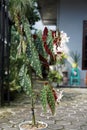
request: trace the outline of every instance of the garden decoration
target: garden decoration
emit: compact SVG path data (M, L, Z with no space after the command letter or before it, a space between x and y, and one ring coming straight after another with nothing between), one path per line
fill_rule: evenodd
M80 85L80 72L78 68L76 67L71 69L70 78L70 84L73 85Z
M75 52L71 52L71 54L73 61L70 75L70 84L73 85L79 85L80 83L80 72L78 66L78 64L80 60L80 55L77 51Z

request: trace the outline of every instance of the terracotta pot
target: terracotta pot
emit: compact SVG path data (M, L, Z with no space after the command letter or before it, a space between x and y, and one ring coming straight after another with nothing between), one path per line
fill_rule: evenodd
M40 127L40 128L30 126L30 127L29 129L29 124L33 123L31 122L33 121L25 121L19 124L19 129L22 130L46 130L47 126L48 126L47 123L40 121L36 121L44 127Z

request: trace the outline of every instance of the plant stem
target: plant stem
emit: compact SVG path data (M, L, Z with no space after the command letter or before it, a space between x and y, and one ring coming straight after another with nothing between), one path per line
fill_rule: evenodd
M31 80L32 93L31 98L31 105L32 117L32 125L35 126L36 124L35 112L34 107L35 109L34 104L34 98L33 87L32 74L32 68L30 67Z
M35 116L34 105L34 101L32 97L32 109L31 107L32 115L32 125L36 126L34 125L36 125Z

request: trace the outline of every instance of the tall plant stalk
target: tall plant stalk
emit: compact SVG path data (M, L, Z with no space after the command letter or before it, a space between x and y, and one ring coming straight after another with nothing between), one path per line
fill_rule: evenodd
M32 125L35 126L36 124L36 120L34 108L34 99L32 97L32 109L31 107L32 115Z
M33 88L34 90L33 85L32 74L32 70L30 64L29 66L30 70L30 74L31 78L30 76L31 80L31 87L32 91L31 100L31 105L32 117L32 125L35 126L36 124L35 109L35 107L34 103L35 105L34 100L34 95Z

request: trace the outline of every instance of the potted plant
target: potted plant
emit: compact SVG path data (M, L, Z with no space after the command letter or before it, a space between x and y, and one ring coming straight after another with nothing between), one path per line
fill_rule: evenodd
M49 83L50 81L51 83L54 87L60 86L59 85L62 81L63 77L58 70L50 70L48 76Z
M71 56L73 60L72 68L73 66L73 68L77 68L78 66L78 64L80 60L80 55L77 51L75 52L71 52Z
M38 32L38 35L34 34L32 37L30 22L28 13L31 12L32 8L36 7L35 6L35 0L29 1L31 0L10 0L9 3L9 13L12 21L14 25L13 25L17 34L18 38L17 46L17 50L14 56L19 63L17 66L17 71L18 71L16 76L18 80L17 81L20 85L23 91L27 92L26 93L30 98L31 102L32 120L27 122L24 122L19 125L20 130L26 130L25 127L31 127L27 130L31 129L29 130L37 129L43 129L47 127L46 123L44 123L37 121L35 113L35 93L33 85L32 76L32 70L34 70L35 74L41 78L43 78L42 75L42 65L48 66L47 67L47 68L49 67L48 60L47 62L48 54L52 60L53 58L54 62L55 60L53 48L53 45L55 45L57 50L58 45L59 47L61 43L60 40L61 40L60 36L60 33L55 32L51 30L49 31L46 27L43 32L44 33ZM46 109L47 105L48 105L53 115L54 115L55 111L55 104L57 97L56 98L56 93L52 86L48 83L50 82L45 82L41 91L41 102L44 110L46 113ZM41 127L39 128L39 124L40 124L43 123L40 126L44 126L44 128Z
M41 126L43 126L45 128L47 127L46 123L44 123L40 122L36 120L35 111L34 112L35 106L35 100L33 84L32 77L32 68L35 72L37 76L38 75L41 79L42 77L42 73L41 66L43 61L45 61L45 63L47 63L46 57L48 54L52 56L53 57L52 49L53 45L53 40L52 33L50 30L49 33L46 27L45 29L42 35L41 34L42 38L38 36L39 42L37 39L33 39L31 31L31 26L30 26L27 13L29 12L27 11L31 11L32 8L35 4L35 0L32 1L28 0L10 0L9 5L9 11L11 18L12 22L13 20L13 25L17 34L18 38L17 46L17 50L14 56L19 63L17 66L17 73L16 78L17 76L17 81L20 85L21 87L26 93L30 97L31 101L32 120L29 122L23 122L23 123L19 125L20 130L25 130L25 127L28 126L30 130L37 129L43 129ZM45 83L42 90L41 91L41 97L42 105L44 109L45 112L46 110L46 104L48 104L50 109L53 115L55 112L55 98L53 90L49 83ZM39 123L40 124L43 123L40 126L40 128L39 127ZM48 64L45 65L49 66L48 65ZM43 40L43 45L42 43Z
M73 61L71 70L70 75L70 84L73 85L79 85L80 83L80 72L78 66L78 65L80 58L80 54L76 51L77 52L72 52L71 54Z
M20 130L23 130L26 126L26 124L28 128L29 126L31 130L34 129L42 129L47 127L47 124L46 123L42 123L40 120L40 122L36 120L35 112L34 108L35 110L35 100L33 84L32 77L32 67L36 73L36 75L37 75L41 78L42 78L41 69L42 62L40 62L44 60L43 59L45 60L45 53L47 54L46 50L44 49L47 49L43 46L42 42L37 41L37 39L32 39L32 36L28 34L30 34L30 32L29 28L28 23L27 24L25 20L23 23L25 31L25 33L24 38L26 34L26 36L29 43L29 44L26 45L26 51L25 51L21 53L19 53L20 51L20 46L18 47L18 51L17 55L18 57L23 56L23 63L21 67L19 72L20 84L24 90L29 96L31 99L31 105L32 117L32 121L24 122L19 125ZM47 104L48 104L51 111L54 116L55 110L55 101L56 101L53 90L53 89L48 82L44 84L43 88L40 93L41 93L41 101L44 111L45 112L46 112L46 108ZM48 49L49 47L49 43L47 47ZM39 48L40 46L40 50L39 52ZM45 30L43 31L46 31L46 27ZM39 46L36 45L40 44L39 45ZM21 47L23 47L22 45ZM41 57L41 60L40 59Z

